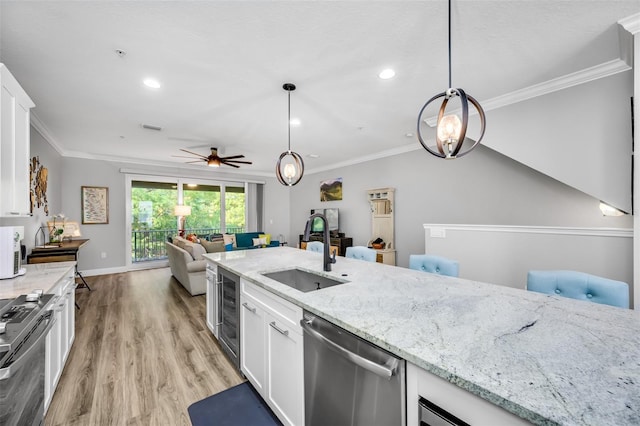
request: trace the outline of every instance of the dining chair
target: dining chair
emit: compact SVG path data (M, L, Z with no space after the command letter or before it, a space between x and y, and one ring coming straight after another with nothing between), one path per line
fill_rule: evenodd
M353 246L346 248L345 257L350 258L362 260L372 262L376 262L377 255L377 251L363 246Z
M306 243L306 250L314 252L323 253L324 247L324 243L319 241L311 241Z
M459 273L459 265L458 261L452 260L444 257L433 255L422 254L418 255L410 255L409 262L409 268L412 269L436 274L454 277L458 277Z
M527 290L542 293L582 300L624 308L629 308L629 287L627 283L576 271L564 270L533 270L528 272L527 281Z

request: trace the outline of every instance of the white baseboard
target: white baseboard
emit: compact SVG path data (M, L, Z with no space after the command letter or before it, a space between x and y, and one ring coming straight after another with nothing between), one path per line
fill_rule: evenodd
M124 266L117 267L96 269L84 270L79 271L84 277L93 276L104 275L122 273L139 270L153 269L167 267L169 267L168 260L163 260L161 261L157 261L140 263Z

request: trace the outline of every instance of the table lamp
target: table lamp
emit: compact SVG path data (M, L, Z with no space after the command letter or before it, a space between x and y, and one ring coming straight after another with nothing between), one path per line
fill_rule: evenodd
M179 225L179 235L184 238L185 228L185 217L191 215L191 206L181 205L176 205L174 208L174 215L178 217Z

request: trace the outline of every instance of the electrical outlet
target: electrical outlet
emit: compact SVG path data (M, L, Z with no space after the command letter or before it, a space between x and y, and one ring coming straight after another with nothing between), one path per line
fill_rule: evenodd
M101 252L101 257L102 259L106 259L107 255L107 253L105 252Z

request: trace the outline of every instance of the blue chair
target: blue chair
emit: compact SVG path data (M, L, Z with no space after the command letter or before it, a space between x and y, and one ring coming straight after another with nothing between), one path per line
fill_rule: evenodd
M409 262L409 269L418 270L431 273L454 277L458 277L459 273L459 264L457 261L438 256L424 254L426 255L410 255Z
M376 250L361 246L346 247L345 257L350 258L362 260L370 262L376 262L377 254Z
M311 241L306 243L306 250L319 253L323 253L324 248L324 244L322 242L316 241Z
M542 293L555 295L609 305L629 309L629 288L628 284L623 282L600 277L576 271L560 270L533 270L528 272L527 281L527 290Z

